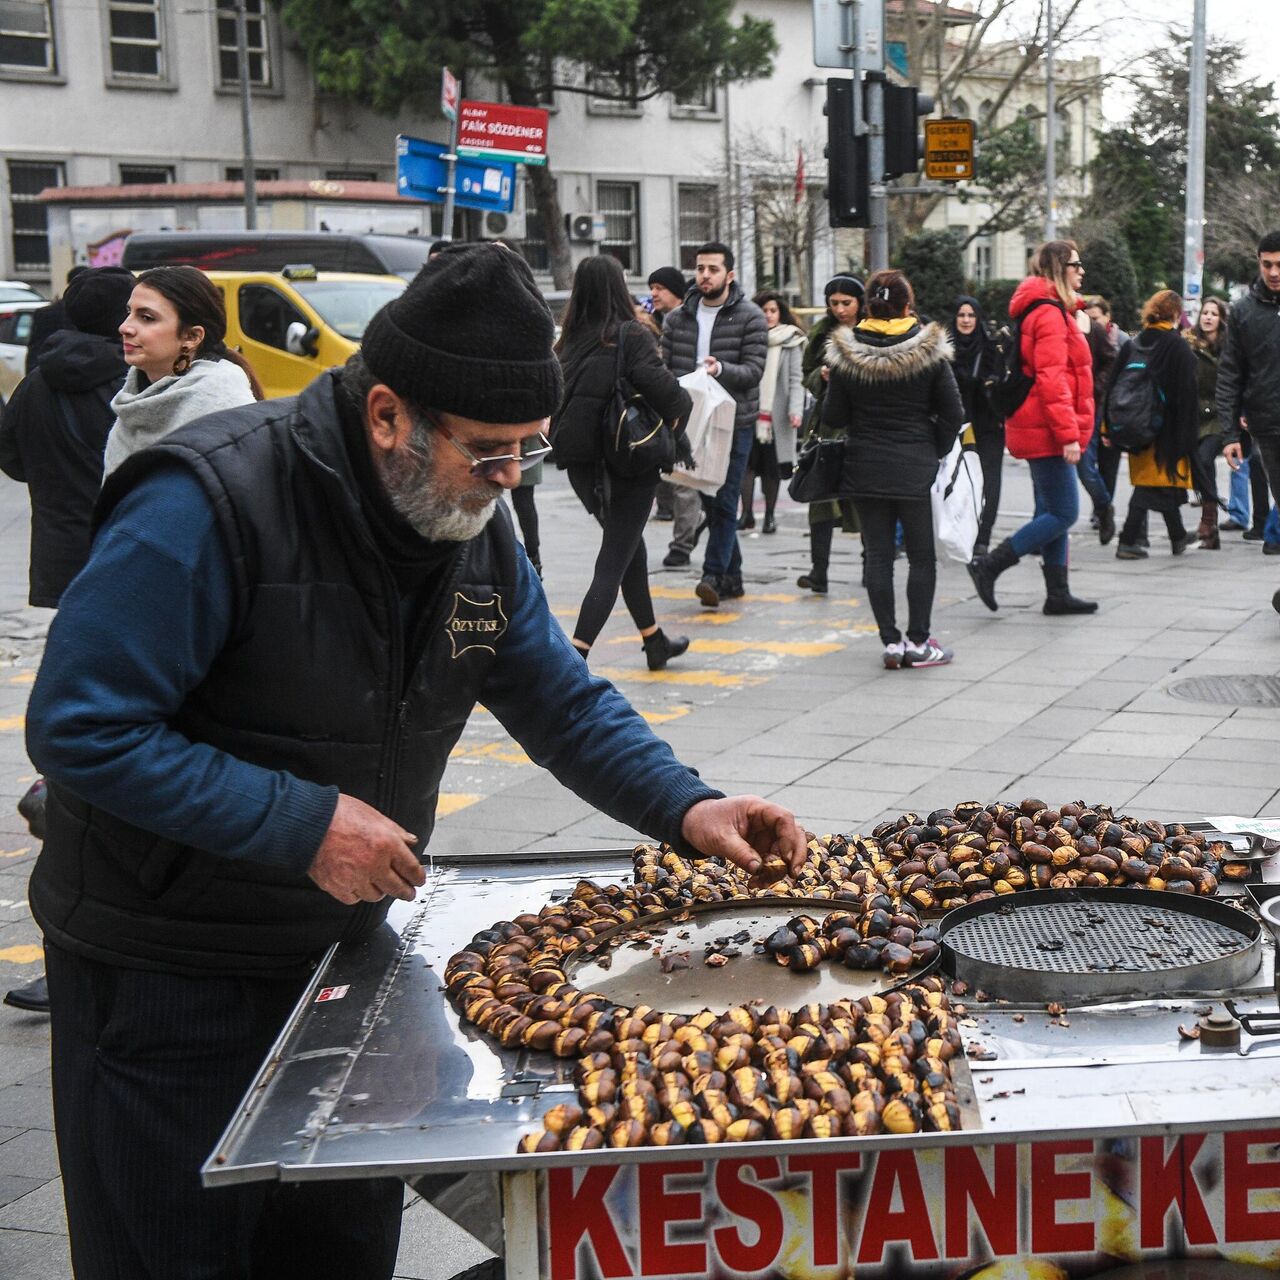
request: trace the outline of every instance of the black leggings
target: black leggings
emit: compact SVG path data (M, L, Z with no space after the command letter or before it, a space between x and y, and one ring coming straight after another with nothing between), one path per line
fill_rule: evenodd
M781 471L775 440L765 443L757 440L753 443L742 487L742 510L744 517L753 515L755 477L760 477L765 504L765 514L767 518L773 516L780 488Z
M573 635L574 640L589 648L605 625L620 591L637 629L643 632L654 625L655 619L649 589L646 547L643 535L657 487L657 478L628 479L615 476L602 466L572 463L566 470L571 484L583 505L604 530L591 584L583 601Z
M540 551L539 526L533 485L518 487L510 491L511 502L518 520L526 553L530 561L536 566L540 566Z
M929 638L936 577L934 534L930 499L860 498L854 500L861 526L865 555L865 578L867 591L883 644L900 642L903 636L897 627L893 575L896 546L896 525L901 521L909 565L907 584L908 618L907 638L918 645Z
M983 506L977 540L981 544L989 546L998 509L1002 479L1002 467L1005 448L1005 433L1003 424L993 428L975 429L975 447L981 466L984 487Z

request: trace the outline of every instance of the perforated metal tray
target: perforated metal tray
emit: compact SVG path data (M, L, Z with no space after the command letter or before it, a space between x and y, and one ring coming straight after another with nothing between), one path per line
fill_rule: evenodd
M1261 924L1250 914L1213 899L1129 889L1034 890L953 909L941 922L943 970L994 996L1013 1000L1074 1002L1231 991L1247 982L1261 966Z

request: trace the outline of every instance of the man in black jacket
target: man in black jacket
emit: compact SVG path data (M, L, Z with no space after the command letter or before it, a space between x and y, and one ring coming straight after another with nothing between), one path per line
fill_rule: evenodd
M1239 468L1243 455L1242 431L1247 430L1253 444L1253 463L1263 465L1274 502L1280 502L1280 230L1266 233L1258 244L1259 273L1246 295L1232 307L1219 365L1216 387L1216 407L1223 434L1223 454L1232 470ZM1273 597L1273 605L1280 613L1280 590Z
M69 321L65 311L65 291L63 296L33 313L30 327L24 372L28 374L34 370L44 345L53 334L67 327ZM76 265L69 270L66 279L67 289L80 274L92 269L83 265Z
M747 299L734 277L734 256L726 244L711 242L700 247L696 256L696 288L679 308L668 314L663 327L662 352L667 364L679 377L703 366L733 397L737 405L732 449L725 481L712 499L702 498L708 519L708 537L702 576L695 593L704 606L715 609L721 600L743 596L742 559L737 534L738 508L743 478L751 448L759 406L759 389L767 357L767 324L760 308Z
M29 604L56 609L64 589L87 562L90 548L92 511L101 488L105 442L115 418L110 402L127 375L118 327L126 312L135 277L125 269L82 269L70 282L59 308L65 323L47 337L35 367L16 388L0 421L0 467L10 478L27 484L32 510L30 543ZM31 1012L49 1012L47 981L43 976L7 992L3 1003ZM17 807L36 838L44 838L46 784L41 777L25 793Z

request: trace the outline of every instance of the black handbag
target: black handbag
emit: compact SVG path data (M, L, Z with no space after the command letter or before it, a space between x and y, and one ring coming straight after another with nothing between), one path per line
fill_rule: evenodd
M788 487L788 495L797 502L811 503L838 499L845 456L845 441L843 437L828 439L812 438L800 449Z
M606 407L604 422L604 459L609 468L618 475L630 478L638 477L656 469L670 471L676 460L676 446L672 429L642 395L634 390L626 379L623 367L624 326L620 325L616 335L617 359L613 393Z

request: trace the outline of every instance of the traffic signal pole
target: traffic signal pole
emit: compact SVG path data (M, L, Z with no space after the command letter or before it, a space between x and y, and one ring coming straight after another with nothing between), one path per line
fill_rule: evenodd
M1206 0L1195 0L1190 72L1190 88L1184 244L1184 308L1192 322L1198 318L1202 297L1204 250L1204 204L1206 125Z
M868 172L870 177L869 204L870 224L868 242L870 267L873 272L887 268L889 264L888 210L885 177L885 90L884 73L867 73Z

